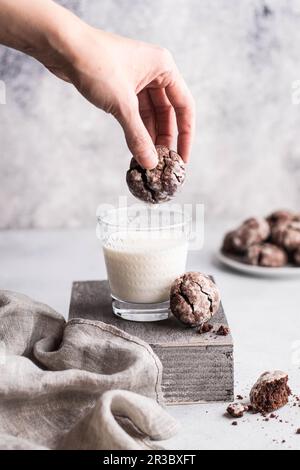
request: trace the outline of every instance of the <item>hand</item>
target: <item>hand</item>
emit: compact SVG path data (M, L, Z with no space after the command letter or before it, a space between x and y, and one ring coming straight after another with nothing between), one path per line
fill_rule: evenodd
M194 126L194 103L191 95L184 81L180 75L170 53L165 49L111 34L88 27L86 33L80 39L73 63L74 67L67 77L85 97L92 103L115 117L123 127L128 147L133 155L144 168L154 168L158 162L154 144L161 144L173 148L175 138L178 130L177 149L184 161L188 161L192 141Z
M175 138L177 137L177 150L185 162L188 162L194 130L194 101L169 52L160 47L122 37L90 27L68 11L51 1L44 0L42 5L36 0L20 0L18 9L16 4L7 0L0 0L0 10L7 10L6 24L15 22L17 26L12 39L4 37L2 42L22 50L32 55L59 77L74 84L81 94L96 106L113 115L119 122L123 128L128 146L132 154L144 168L154 168L158 162L154 144L161 144L173 148ZM24 7L23 15L19 5ZM26 40L29 44L23 45Z

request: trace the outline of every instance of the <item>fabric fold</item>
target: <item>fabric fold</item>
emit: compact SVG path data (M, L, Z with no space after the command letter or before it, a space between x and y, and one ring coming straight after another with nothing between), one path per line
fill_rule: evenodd
M161 381L162 375L162 364L149 345L115 327L96 321L74 319L66 323L62 316L49 307L25 296L7 291L0 291L0 448L26 448L26 442L30 448L64 449L125 449L158 448L152 441L168 438L176 432L176 423L158 403L162 403Z
M71 429L66 435L61 444L61 449L71 449L80 442L80 450L88 450L92 449L105 450L118 450L121 441L123 450L139 449L144 450L154 448L159 450L161 447L152 442L172 437L177 431L177 422L159 406L156 402L152 400L132 392L127 391L113 390L104 393L90 412Z

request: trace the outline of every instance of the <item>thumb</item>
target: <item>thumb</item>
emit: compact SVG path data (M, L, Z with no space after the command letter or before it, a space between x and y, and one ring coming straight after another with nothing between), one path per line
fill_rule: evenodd
M127 109L120 113L118 120L123 128L128 147L134 157L143 168L152 169L157 166L158 158L155 147L150 135L145 127L140 115L137 98L134 97L136 101L130 107L126 106Z

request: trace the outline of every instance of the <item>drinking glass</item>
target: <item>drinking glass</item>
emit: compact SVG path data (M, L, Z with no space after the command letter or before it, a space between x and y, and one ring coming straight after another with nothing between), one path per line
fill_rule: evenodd
M132 206L110 210L98 216L97 233L102 242L107 273L112 299L112 307L114 314L123 319L142 322L163 320L169 317L169 296L171 283L185 271L191 222L190 217L182 211L164 207L138 207Z

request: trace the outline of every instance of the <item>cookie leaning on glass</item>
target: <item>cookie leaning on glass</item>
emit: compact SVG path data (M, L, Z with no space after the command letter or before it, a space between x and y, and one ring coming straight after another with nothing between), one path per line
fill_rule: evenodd
M197 272L188 272L174 280L170 292L170 309L174 316L183 324L192 327L201 326L213 317L218 311L220 304L220 293L214 281L207 275Z

